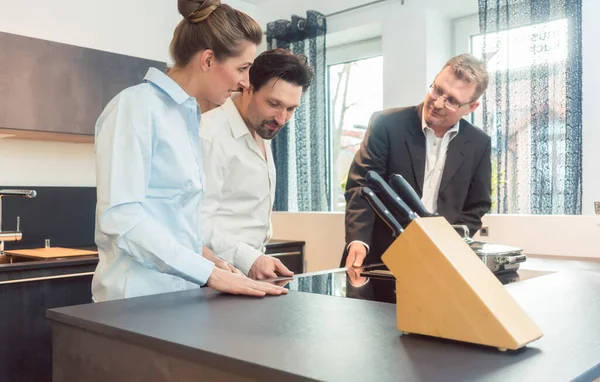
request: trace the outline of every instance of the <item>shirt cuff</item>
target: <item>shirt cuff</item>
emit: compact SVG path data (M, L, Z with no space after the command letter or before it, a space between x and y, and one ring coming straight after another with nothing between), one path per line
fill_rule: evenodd
M202 256L184 247L183 250L189 252L183 256L176 256L170 265L174 272L169 272L186 280L199 285L202 286L206 284L214 269L215 264Z
M352 244L357 242L363 244L365 247L368 255L369 251L369 245L368 245L364 242L360 240L354 240L347 245L346 249L347 251Z
M247 276L251 268L254 263L263 253L260 251L248 246L242 246L239 250L238 254L235 257L233 265L243 273Z

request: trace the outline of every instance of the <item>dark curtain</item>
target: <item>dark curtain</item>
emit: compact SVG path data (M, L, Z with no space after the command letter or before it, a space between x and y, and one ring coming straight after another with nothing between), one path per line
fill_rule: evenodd
M329 146L330 136L327 123L326 50L325 46L326 22L324 15L314 11L308 11L306 18L293 15L291 20L278 20L267 24L267 37L268 49L285 48L295 53L304 54L315 73L313 82L303 97L300 105L296 111L294 117L272 142L272 148L277 171L276 196L274 206L275 211L330 211L330 151Z

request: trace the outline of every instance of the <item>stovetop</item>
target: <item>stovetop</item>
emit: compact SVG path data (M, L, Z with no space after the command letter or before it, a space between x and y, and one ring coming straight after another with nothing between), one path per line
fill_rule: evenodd
M378 264L347 270L343 268L334 270L297 276L285 283L285 287L292 291L311 293L340 297L360 299L390 303L395 303L396 299L395 292L395 280L384 264ZM507 272L496 276L503 285L542 276L554 272L524 269L520 269L516 272Z

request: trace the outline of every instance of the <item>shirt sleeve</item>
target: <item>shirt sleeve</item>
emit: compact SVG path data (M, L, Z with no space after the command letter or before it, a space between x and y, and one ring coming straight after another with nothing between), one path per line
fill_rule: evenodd
M135 93L128 98L121 97L114 101L111 109L97 122L95 147L96 155L97 199L97 223L102 240L108 240L115 246L146 268L183 278L188 281L201 285L206 283L214 268L213 263L181 244L169 231L165 226L170 221L159 221L149 214L143 206L151 175L151 166L155 136L152 114L148 107L133 101ZM173 215L173 219L180 218Z
M245 274L247 275L257 258L264 254L246 243L224 232L214 222L213 216L215 215L221 203L223 196L223 189L226 179L228 163L229 163L228 152L225 147L217 142L207 139L201 138L203 160L205 171L205 192L201 212L204 228L204 235L205 245L215 252L216 255L229 262Z

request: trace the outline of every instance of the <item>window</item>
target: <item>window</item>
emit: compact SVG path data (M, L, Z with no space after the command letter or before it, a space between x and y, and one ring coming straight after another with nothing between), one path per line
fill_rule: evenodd
M498 33L479 34L471 36L471 53L480 58L484 57L488 63L488 73L502 83L510 78L512 88L522 93L527 91L526 87L521 89L515 79L527 77L526 74L538 65L549 65L562 63L567 58L568 40L568 23L566 19L559 19L550 22L509 29ZM472 116L472 120L476 126L483 127L482 108L478 108ZM524 114L529 114L529 110L523 109ZM522 71L526 75L519 75Z
M566 198L569 177L567 165L566 96L566 62L568 54L569 25L566 19L557 20L510 29L496 33L480 34L471 36L471 51L474 55L486 59L491 84L480 106L472 116L475 125L486 128L492 139L492 164L493 168L492 189L493 211L501 213L536 213L545 212L552 208L552 213L563 213L563 207L569 202Z
M332 211L345 211L344 189L349 168L356 152L359 148L365 134L369 120L373 113L382 109L383 101L383 62L382 55L328 66L329 86L329 123L331 131L332 175Z

